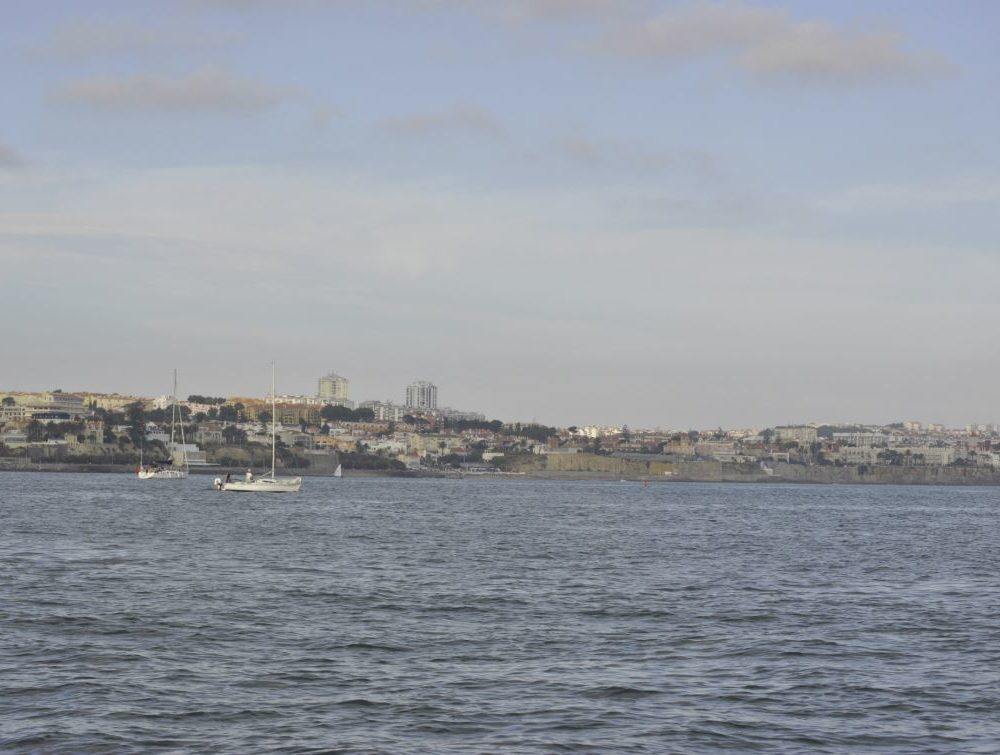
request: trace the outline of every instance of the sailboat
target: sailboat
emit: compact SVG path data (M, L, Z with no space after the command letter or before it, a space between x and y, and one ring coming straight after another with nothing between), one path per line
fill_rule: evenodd
M187 478L189 472L186 447L184 436L183 417L177 404L177 372L175 368L174 375L173 392L171 398L171 433L168 448L172 454L170 464L174 464L175 432L179 417L180 424L182 468L166 468L157 464L149 465L144 464L142 458L142 448L140 448L140 462L137 472L138 479L182 479Z
M338 463L338 464L333 474L334 478L341 478L343 475L342 465Z
M272 405L271 421L272 435L272 462L270 475L255 477L248 471L246 479L226 481L216 478L214 485L219 491L272 493L285 492L299 492L302 482L302 477L276 477L276 426L277 422L275 384L275 367L272 361L272 389L271 393Z

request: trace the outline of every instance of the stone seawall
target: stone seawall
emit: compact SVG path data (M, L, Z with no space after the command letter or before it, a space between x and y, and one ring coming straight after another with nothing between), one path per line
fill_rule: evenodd
M669 481L714 482L787 482L821 484L913 484L936 485L1000 485L1000 471L982 467L952 467L930 466L921 467L875 466L869 467L849 466L803 465L780 462L768 463L774 474L770 474L756 464L725 463L717 461L684 461L670 462L657 459L626 458L589 454L536 456L515 468L531 476L566 479L643 479Z

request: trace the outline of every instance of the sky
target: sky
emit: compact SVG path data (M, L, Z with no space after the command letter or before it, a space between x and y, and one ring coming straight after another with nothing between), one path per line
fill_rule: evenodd
M990 0L803 0L796 2L625 0L60 0L6 0L0 35L0 389L90 390L155 395L167 392L176 366L182 395L265 395L275 359L280 393L315 393L317 377L332 370L351 379L353 399L403 400L406 383L425 378L438 385L441 404L509 420L670 428L767 426L795 422L998 422L1000 235L1000 45L1000 6Z

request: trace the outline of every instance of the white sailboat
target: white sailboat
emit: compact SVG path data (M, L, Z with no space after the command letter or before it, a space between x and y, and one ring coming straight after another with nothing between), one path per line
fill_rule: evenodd
M338 463L338 464L333 474L334 478L340 478L343 476L342 465Z
M177 372L175 368L174 375L173 392L171 398L171 429L170 442L168 448L171 453L171 465L175 460L174 454L175 446L175 430L180 417L181 452L182 464L181 468L172 467L168 468L157 465L144 465L142 458L142 450L140 450L140 462L137 472L138 479L183 479L188 477L189 470L187 457L186 444L184 437L183 417L177 404ZM145 434L145 427L142 432Z
M272 433L272 462L270 475L255 478L249 470L245 479L226 481L216 478L214 485L219 491L238 492L257 492L262 493L297 492L301 489L302 477L276 477L276 427L275 368L272 362L272 389L271 393L272 403L271 423Z

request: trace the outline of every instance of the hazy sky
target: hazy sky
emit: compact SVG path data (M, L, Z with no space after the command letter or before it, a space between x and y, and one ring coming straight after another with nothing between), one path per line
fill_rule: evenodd
M991 0L739 2L631 0L182 0L101 2L6 0L0 25L0 387L163 393L176 365L183 394L264 394L272 357L279 365L279 392L315 392L317 376L332 370L351 378L353 397L402 400L406 383L427 378L438 384L442 403L506 419L669 427L758 425L815 420L998 422L1000 288L1000 5Z

